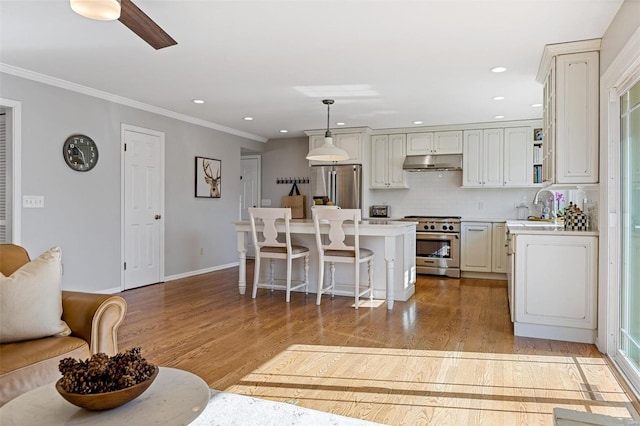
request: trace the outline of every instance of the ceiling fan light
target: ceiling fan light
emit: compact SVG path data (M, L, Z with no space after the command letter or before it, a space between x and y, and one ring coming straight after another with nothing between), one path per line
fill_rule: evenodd
M70 0L71 9L78 14L85 17L97 20L109 21L116 20L120 17L121 9L120 0Z

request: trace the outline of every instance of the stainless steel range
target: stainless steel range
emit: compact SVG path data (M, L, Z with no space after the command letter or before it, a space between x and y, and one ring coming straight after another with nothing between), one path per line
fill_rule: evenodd
M416 228L416 269L418 274L442 275L454 278L460 278L460 216L407 216L402 220L419 222Z

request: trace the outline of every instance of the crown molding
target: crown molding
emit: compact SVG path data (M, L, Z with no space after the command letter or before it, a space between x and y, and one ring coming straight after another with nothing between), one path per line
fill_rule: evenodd
M256 135L190 116L123 97L57 78L25 69L2 63L0 63L0 73L5 73L49 85L72 91L134 108L193 124L245 138L259 142L266 143L268 139L264 137Z
M601 39L592 39L565 43L549 44L545 45L536 78L539 83L544 84L552 59L558 55L596 51L600 51Z

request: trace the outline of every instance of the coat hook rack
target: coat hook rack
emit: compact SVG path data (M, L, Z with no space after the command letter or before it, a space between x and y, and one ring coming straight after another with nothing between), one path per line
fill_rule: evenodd
M279 177L275 180L277 184L294 184L292 183L301 184L306 184L310 183L310 178L308 177Z

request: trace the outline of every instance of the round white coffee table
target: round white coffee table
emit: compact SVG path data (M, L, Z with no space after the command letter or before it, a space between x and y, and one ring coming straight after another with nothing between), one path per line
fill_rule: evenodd
M126 404L114 409L103 411L90 411L74 406L62 398L55 389L55 382L32 390L10 401L0 409L0 426L19 425L114 425L118 424L145 425L182 425L190 423L201 414L209 402L210 392L208 385L197 375L178 369L161 367L158 375L150 387L141 396Z

